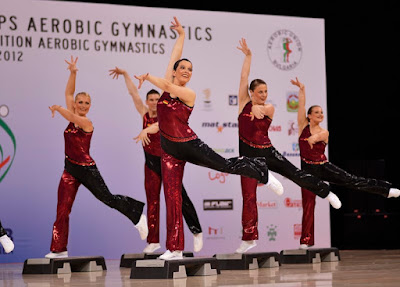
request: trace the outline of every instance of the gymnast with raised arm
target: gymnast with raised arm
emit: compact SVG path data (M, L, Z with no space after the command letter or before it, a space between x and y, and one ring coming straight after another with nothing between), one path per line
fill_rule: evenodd
M184 248L184 235L182 217L182 179L186 162L224 172L232 174L245 175L266 184L273 190L281 184L270 174L264 158L235 157L227 159L214 152L210 147L200 140L196 134L189 126L188 121L194 106L196 95L194 91L185 85L191 80L193 67L191 61L185 58L181 59L183 49L185 33L183 28L175 16L171 28L179 34L174 45L166 73L164 78L160 78L147 73L136 77L139 81L139 89L144 81L148 81L164 92L158 102L157 109L158 120L161 137L161 160L162 178L166 203L167 215L167 240L166 245L167 251L159 257L166 260L182 258L182 252Z
M71 62L66 61L70 73L65 92L66 108L57 105L49 106L53 118L56 112L57 112L69 122L64 132L65 150L65 167L58 188L58 197L56 219L53 225L50 252L44 256L47 258L59 258L68 257L67 245L68 241L69 225L69 217L78 189L81 184L85 186L96 198L108 206L117 210L127 217L134 225L138 230L142 240L146 239L148 232L146 215L142 214L144 203L123 195L115 195L111 194L98 169L96 164L89 151L94 128L92 122L87 116L91 106L91 98L88 93L84 92L77 93L74 100L76 76L78 70L76 65L78 58L71 57Z

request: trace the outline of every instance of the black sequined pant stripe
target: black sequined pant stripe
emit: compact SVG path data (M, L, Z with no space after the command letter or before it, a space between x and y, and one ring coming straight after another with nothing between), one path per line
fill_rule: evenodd
M330 191L329 185L324 182L312 174L308 173L304 170L298 168L289 161L272 146L268 148L262 149L258 148L254 148L243 142L244 141L239 140L239 151L240 155L251 157L264 157L267 163L269 170L277 173L287 178L295 183L301 187L309 190L317 195L322 198L327 197Z
M144 203L136 200L127 196L121 195L115 195L110 192L99 171L96 165L92 166L83 166L77 165L65 160L65 170L69 173L85 186L96 198L108 206L119 211L131 220L133 224L137 224L143 211Z
M213 169L222 172L241 175L256 179L260 182L264 184L268 182L268 167L264 158L260 157L250 158L246 156L236 157L227 159L219 155L206 144L199 139L191 140L187 142L173 142L161 136L161 144L164 151L178 159L197 165Z
M6 235L7 233L3 227L1 223L1 220L0 223L0 237Z
M196 210L183 185L182 186L182 213L186 223L189 229L193 234L197 234L202 232L202 230ZM148 168L152 170L156 173L161 177L161 158L159 157L145 152L145 157L146 161L145 163Z
M322 164L309 164L302 161L301 166L304 170L327 182L341 186L353 191L357 191L371 193L380 195L384 197L387 197L389 193L389 189L391 188L391 183L383 180L367 178L362 177L351 174L344 170L329 162Z

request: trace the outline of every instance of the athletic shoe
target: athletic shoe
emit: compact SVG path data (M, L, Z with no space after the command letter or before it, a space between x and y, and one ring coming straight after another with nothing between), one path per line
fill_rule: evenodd
M396 198L400 196L400 190L396 188L390 188L389 193L387 198L391 198L392 197Z
M157 250L161 248L160 244L158 243L150 243L144 248L143 253L152 253Z
M145 240L147 238L148 234L148 230L147 219L146 215L142 214L139 221L135 226L136 230L137 228L139 232L139 234L142 240Z
M331 192L329 192L328 196L326 198L330 203L333 208L338 209L342 206L342 204L340 200L336 195L337 194L335 194Z
M6 235L4 235L0 237L0 244L2 245L5 252L5 253L9 253L14 250L14 244L12 240Z
M283 194L284 190L282 184L277 180L275 176L273 176L271 172L268 172L268 181L266 185L268 189L272 190L274 192L278 195L280 196Z
M202 249L203 245L203 234L201 233L197 233L199 234L194 234L194 252L198 252Z
M313 245L301 244L299 248L299 249L306 250L313 247Z
M239 247L235 252L235 253L239 253L241 254L246 252L252 248L253 248L257 245L255 240L250 240L248 241L242 241L240 246Z
M183 252L178 250L172 252L168 250L165 253L158 257L158 259L167 260L176 260L183 259Z
M66 251L62 252L51 252L45 255L45 258L53 259L58 258L64 258L68 257L68 252Z

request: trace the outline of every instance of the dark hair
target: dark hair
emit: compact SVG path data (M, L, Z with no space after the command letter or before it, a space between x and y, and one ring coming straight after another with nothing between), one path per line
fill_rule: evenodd
M321 107L318 105L314 105L310 106L307 112L307 115L310 115L312 112L313 108L317 107ZM308 117L307 116L307 120L310 121Z
M181 61L187 61L191 63L192 65L192 62L186 58L183 58L175 62L174 67L173 65L173 69L175 72L178 66Z
M157 90L153 89L152 89L148 91L146 95L146 100L148 100L148 96L151 94L156 94L160 95L160 94Z
M255 80L251 81L249 88L249 90L254 91L254 90L258 85L265 84L266 86L266 82L260 79L253 79Z

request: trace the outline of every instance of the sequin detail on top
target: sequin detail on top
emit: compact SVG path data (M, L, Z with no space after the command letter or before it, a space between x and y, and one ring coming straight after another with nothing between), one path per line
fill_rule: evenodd
M325 155L325 153L326 143L322 141L318 142L313 145L313 148L311 148L308 142L308 139L311 135L310 127L308 124L303 130L299 138L299 144L300 154L301 160L309 164L323 164L327 162L328 161Z
M239 137L242 141L251 146L255 148L267 148L272 146L268 133L268 130L272 121L270 117L264 117L263 119L259 119L255 118L251 120L252 115L251 111L252 107L252 103L250 100L245 106L240 114L238 118L239 126Z
M148 134L148 139L149 137L150 142L149 144L144 146L144 151L152 155L156 156L161 157L161 151L160 136L160 132L158 131L157 133L153 134ZM158 118L156 117L151 118L148 112L143 116L143 129L144 129L150 126L158 121Z
M171 141L176 142L185 142L196 139L197 137L193 130L189 127L188 120L192 112L193 108L186 105L178 98L171 98L169 93L164 92L160 98L157 105L157 112L159 124L161 135Z
M75 127L74 123L70 122L64 132L65 148L65 157L71 162L78 165L86 166L90 166L95 164L95 162L92 158L89 153L91 140L93 132L84 132L80 127Z

